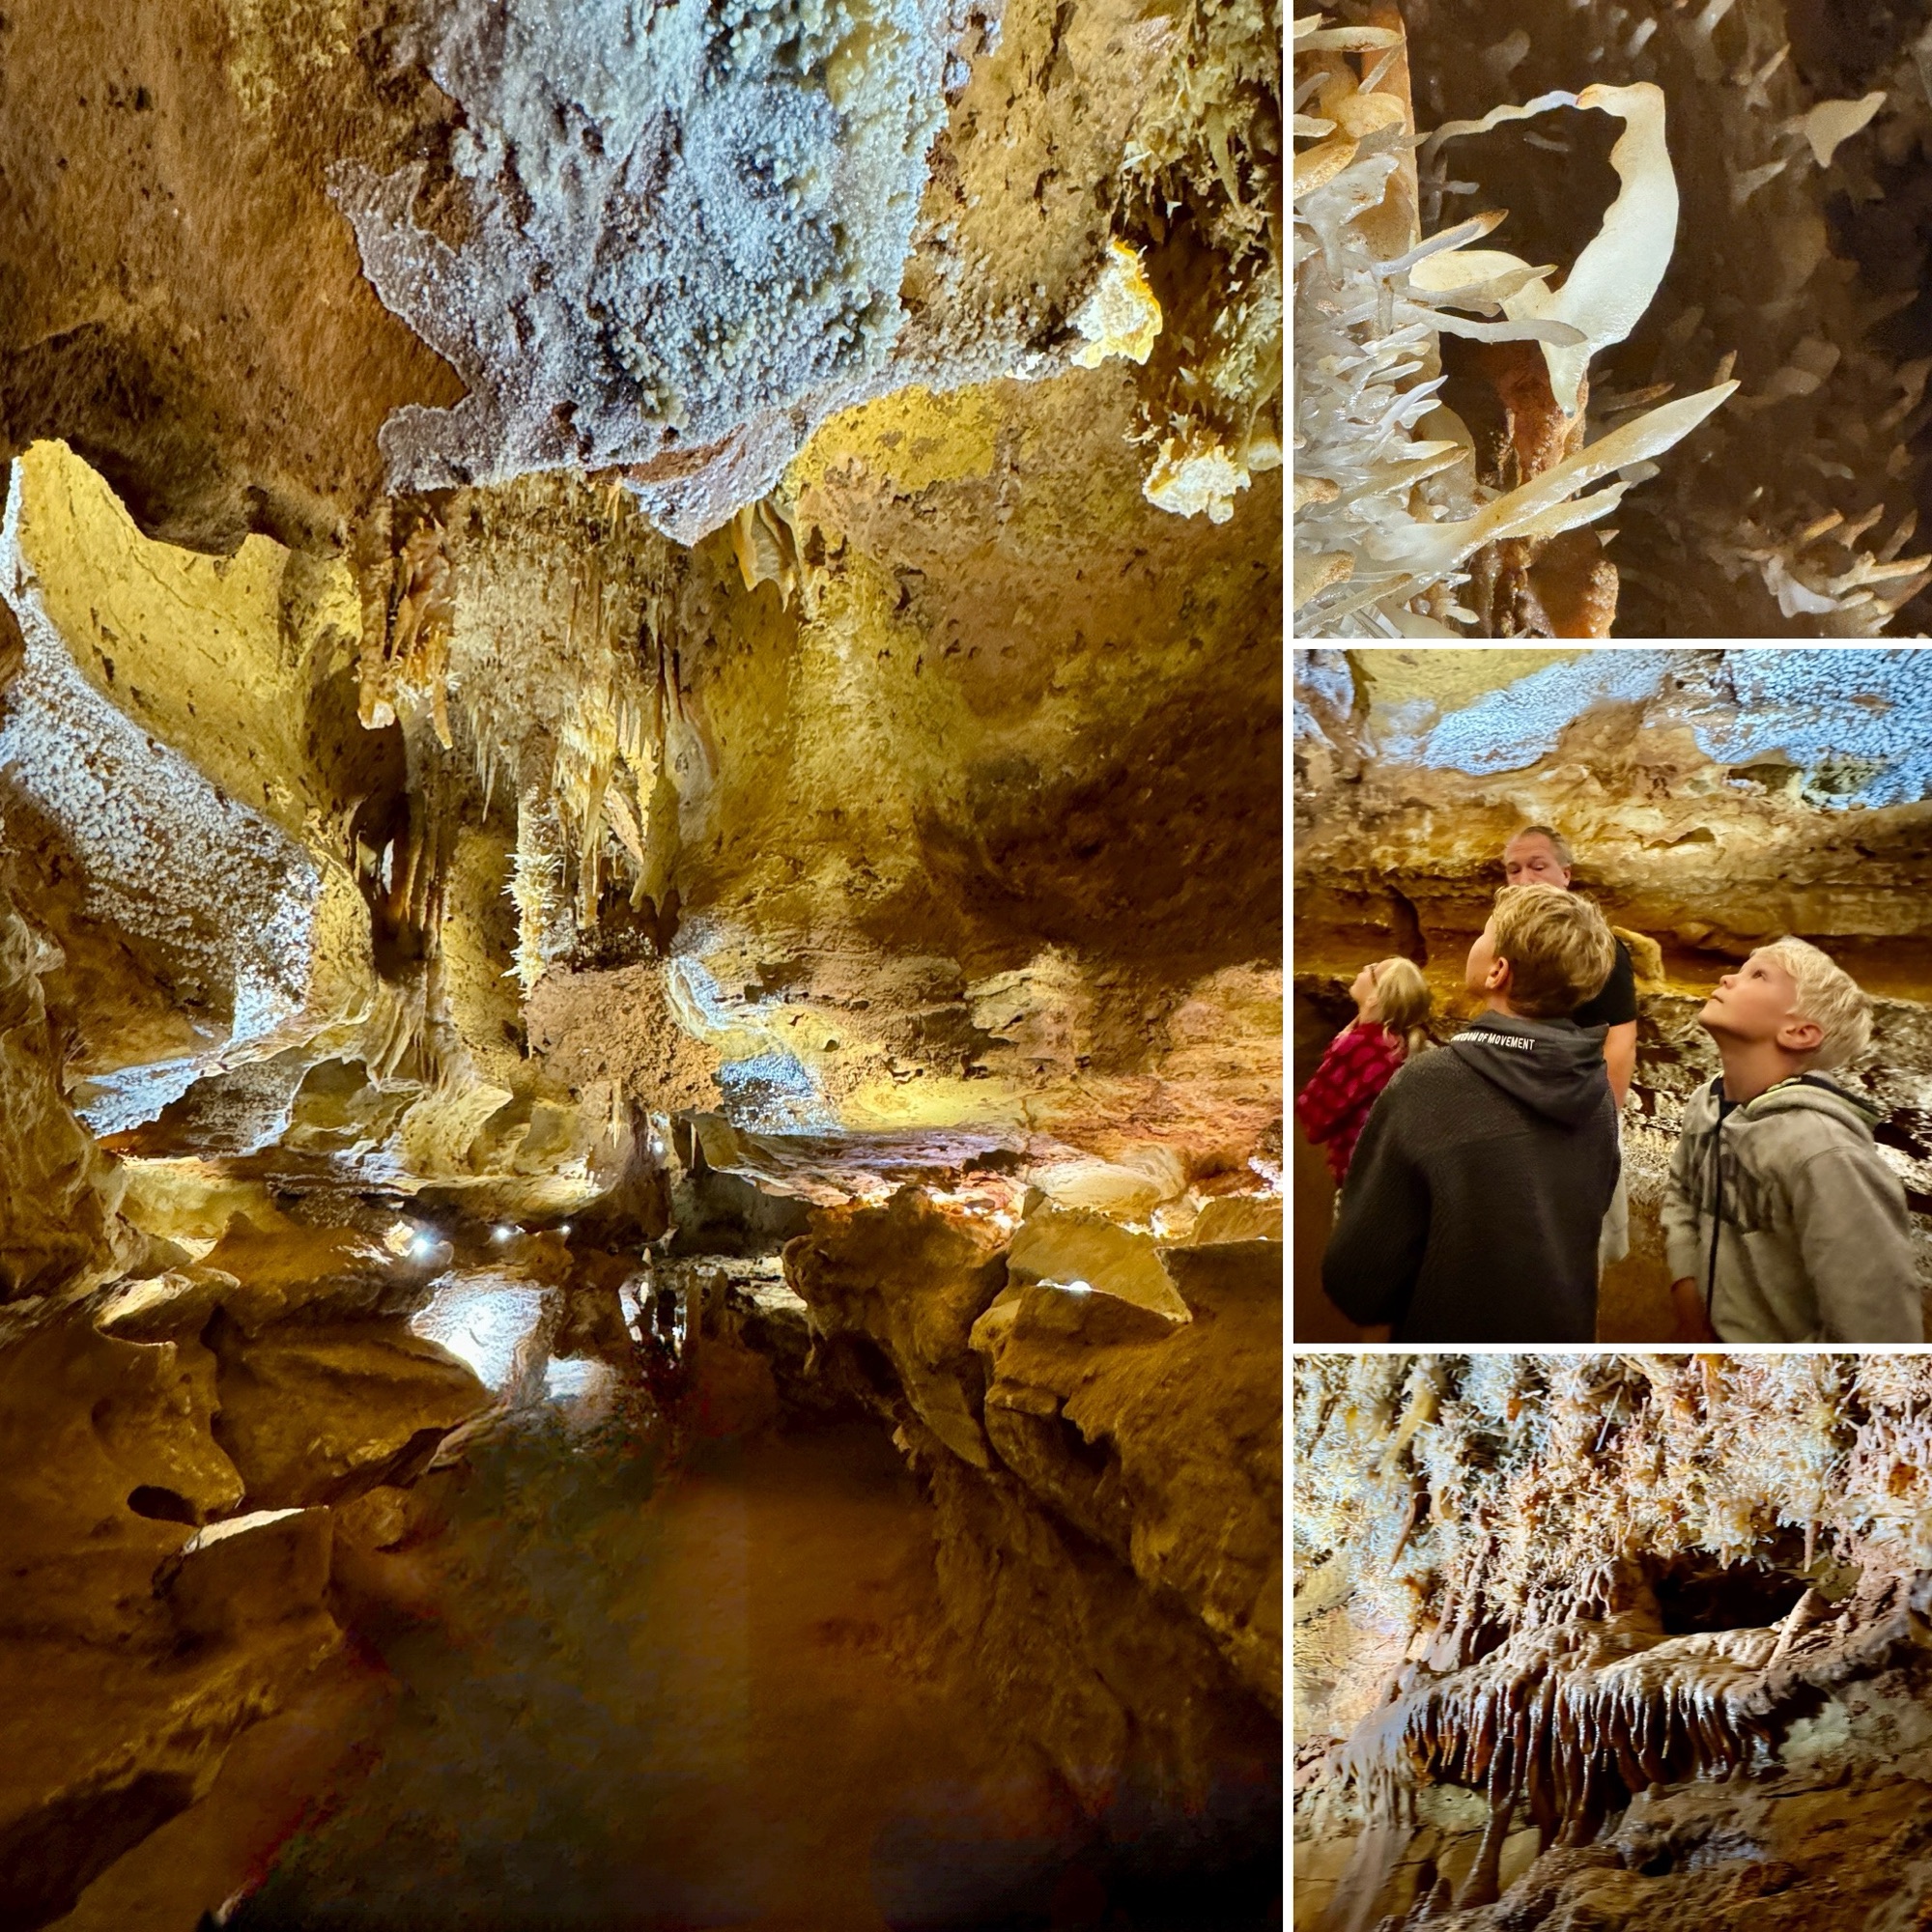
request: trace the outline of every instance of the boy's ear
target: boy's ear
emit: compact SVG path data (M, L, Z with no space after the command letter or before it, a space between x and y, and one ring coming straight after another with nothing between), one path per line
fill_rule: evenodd
M1798 1054L1813 1054L1822 1043L1822 1027L1814 1020L1804 1017L1787 1018L1780 1027L1776 1037L1777 1044L1786 1051Z
M1500 954L1493 958L1485 981L1486 992L1502 996L1506 996L1513 980L1513 969L1509 960Z

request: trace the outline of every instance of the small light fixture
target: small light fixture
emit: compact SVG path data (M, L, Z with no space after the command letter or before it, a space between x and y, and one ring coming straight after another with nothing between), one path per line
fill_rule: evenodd
M425 1259L434 1254L440 1243L435 1234L427 1231L418 1231L413 1236L411 1242L411 1252L419 1259Z
M557 1231L560 1236L567 1240L570 1236L572 1230L569 1222L560 1225Z
M511 1226L507 1224L499 1224L493 1230L493 1238L498 1242L506 1242L512 1238L517 1231Z

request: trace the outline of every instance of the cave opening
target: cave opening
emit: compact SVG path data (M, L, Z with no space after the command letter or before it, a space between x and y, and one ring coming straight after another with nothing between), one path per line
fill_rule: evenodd
M1798 1571L1765 1559L1719 1564L1692 1557L1679 1558L1650 1579L1664 1631L1673 1635L1756 1629L1775 1625L1787 1616L1810 1585Z

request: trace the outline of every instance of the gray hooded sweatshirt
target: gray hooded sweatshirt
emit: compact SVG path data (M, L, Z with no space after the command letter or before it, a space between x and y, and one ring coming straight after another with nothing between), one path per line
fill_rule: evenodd
M1670 1277L1697 1282L1714 1330L1724 1342L1922 1342L1921 1293L1917 1285L1904 1190L1875 1151L1876 1109L1818 1075L1804 1074L1781 1082L1744 1105L1724 1100L1721 1076L1699 1090L1687 1106L1662 1213Z

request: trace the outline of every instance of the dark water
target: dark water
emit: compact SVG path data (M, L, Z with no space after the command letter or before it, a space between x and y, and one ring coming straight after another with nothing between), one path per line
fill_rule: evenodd
M1096 1846L1047 1765L1026 1746L1001 1742L973 1679L948 1645L932 1590L928 1520L894 1452L874 1427L704 1446L672 1473L625 1431L581 1433L551 1410L478 1447L436 1556L440 1620L397 1623L379 1642L382 1662L401 1687L329 1814L290 1840L265 1883L228 1920L243 1932L512 1932L537 1927L648 1932L757 1927L759 1932L943 1932L943 1928L1241 1927L1279 1924L1279 1846L1262 1847L1248 1872L1158 1887L1129 1878Z

